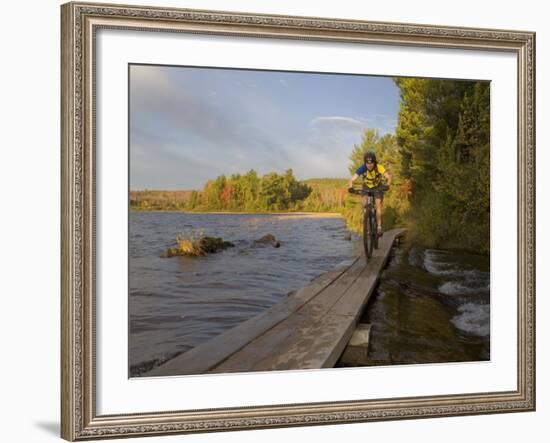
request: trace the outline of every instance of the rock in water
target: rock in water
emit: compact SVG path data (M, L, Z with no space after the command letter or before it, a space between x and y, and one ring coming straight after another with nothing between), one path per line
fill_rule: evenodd
M276 241L276 239L274 235L270 234L266 234L259 239L255 240L255 243L258 243L269 244Z
M275 236L271 234L267 234L263 236L259 239L253 241L255 245L261 244L259 245L265 245L269 244L278 249L281 245L281 241L277 240Z
M214 253L225 249L229 247L233 247L234 245L232 242L225 241L221 238L211 237L204 237L199 241L199 246L204 252L209 253Z
M204 236L198 240L178 239L178 246L169 248L160 256L163 258L167 258L177 256L187 256L192 257L201 256L210 253L215 253L235 245L231 242L225 241L221 238Z

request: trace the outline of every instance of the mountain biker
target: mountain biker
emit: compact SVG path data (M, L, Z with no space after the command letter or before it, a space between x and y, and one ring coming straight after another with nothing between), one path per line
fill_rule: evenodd
M376 212L378 236L383 235L382 224L382 214L383 188L381 187L382 177L384 177L388 186L391 185L392 177L384 167L377 163L376 154L372 151L367 151L364 156L364 164L358 168L348 184L348 189L352 189L353 182L362 176L366 187L373 190ZM362 198L363 207L366 207L367 203L367 197L365 194Z

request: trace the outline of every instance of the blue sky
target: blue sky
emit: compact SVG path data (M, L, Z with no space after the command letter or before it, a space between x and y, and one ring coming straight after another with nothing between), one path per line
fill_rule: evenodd
M381 134L395 131L400 93L391 78L353 75L176 67L131 65L130 70L130 186L131 190L148 189L152 190L201 189L206 181L222 174L230 175L254 169L261 175L273 171L280 173L291 167L298 179L348 176L349 154L366 128L378 129Z

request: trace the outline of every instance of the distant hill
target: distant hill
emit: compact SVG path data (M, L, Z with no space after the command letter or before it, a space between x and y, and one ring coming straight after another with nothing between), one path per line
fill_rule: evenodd
M130 191L130 208L138 210L183 210L190 199L193 191L192 190L162 191L143 190L141 191Z

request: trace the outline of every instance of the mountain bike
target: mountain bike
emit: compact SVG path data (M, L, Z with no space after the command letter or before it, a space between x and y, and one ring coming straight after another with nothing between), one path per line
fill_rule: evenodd
M378 248L378 238L376 210L374 203L374 198L375 192L386 192L390 187L386 185L379 186L375 188L369 188L363 185L361 189L349 188L348 192L356 195L367 196L367 203L363 209L363 242L366 259L371 258L373 250Z

